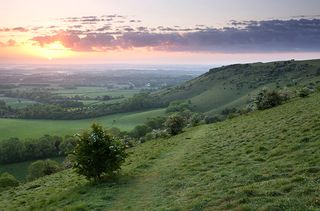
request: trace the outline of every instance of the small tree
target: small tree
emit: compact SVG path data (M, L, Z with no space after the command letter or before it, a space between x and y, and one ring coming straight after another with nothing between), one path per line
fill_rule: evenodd
M169 116L165 123L165 125L168 131L171 135L176 135L182 132L183 126L184 128L184 123L185 123L183 118L179 115L178 114L174 114L174 115Z
M100 181L103 174L112 175L119 170L121 165L124 161L126 156L125 150L125 146L121 142L114 139L98 124L93 124L90 131L83 132L80 136L74 151L73 162L73 167L79 175L84 175L88 179L93 179L96 181Z

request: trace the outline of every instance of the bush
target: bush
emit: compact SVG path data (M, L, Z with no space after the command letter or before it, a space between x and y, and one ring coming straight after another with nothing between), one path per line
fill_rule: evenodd
M203 121L204 119L204 115L199 113L193 113L190 119L189 118L189 123L192 127L200 125Z
M303 97L302 98L309 96L311 94L311 90L309 88L305 87L304 87L298 91L298 92L299 97Z
M191 102L180 101L178 100L179 101L174 101L170 103L166 110L166 113L177 112L183 112L185 110L190 110L192 109L191 104Z
M130 135L134 138L138 139L144 136L149 132L151 131L151 128L145 125L137 125L130 133Z
M167 131L167 130L156 129L151 132L146 134L145 138L146 140L150 140L160 138L168 138L170 136L168 132Z
M10 187L15 187L19 185L19 183L17 179L12 175L6 172L0 175L0 189L4 189Z
M216 123L217 122L221 121L219 117L215 116L205 116L204 120L206 124Z
M147 126L153 129L162 129L163 127L163 125L166 120L166 118L164 117L155 117L150 119L146 122L146 124Z
M78 136L79 138L76 147L74 151L73 166L77 173L84 176L88 179L93 179L96 181L100 181L103 174L107 174L109 176L113 175L120 169L121 165L124 161L126 156L125 147L121 142L114 139L98 124L93 124L91 127L91 131L87 131Z
M33 162L28 168L28 174L27 179L29 180L33 180L43 176L50 175L57 172L61 171L62 169L61 165L55 161L48 159L46 160L41 160Z
M277 92L273 90L271 91L266 89L262 89L264 90L260 91L255 99L255 104L256 102L257 109L262 110L274 107L279 105L282 103L282 99L278 92Z
M172 135L176 135L180 133L181 133L185 123L183 118L180 115L176 114L175 114L168 117L165 123L165 127L166 127L168 132Z

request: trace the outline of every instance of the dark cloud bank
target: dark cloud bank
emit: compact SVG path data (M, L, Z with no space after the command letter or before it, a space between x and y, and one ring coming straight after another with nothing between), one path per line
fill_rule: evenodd
M57 41L60 41L66 47L76 51L106 51L114 49L126 49L142 47L150 48L155 50L172 51L191 51L214 52L228 53L251 52L284 52L288 51L301 52L315 52L320 51L320 19L293 19L291 20L282 20L250 21L242 22L232 21L230 27L220 29L211 27L199 26L192 28L183 28L176 26L171 28L162 26L155 28L124 26L111 30L111 25L106 24L105 26L94 29L78 30L65 30L57 32L53 35L32 37L32 40L41 46ZM100 21L109 21L115 17L98 18L93 16L76 19L67 19L68 21L81 22L93 23Z

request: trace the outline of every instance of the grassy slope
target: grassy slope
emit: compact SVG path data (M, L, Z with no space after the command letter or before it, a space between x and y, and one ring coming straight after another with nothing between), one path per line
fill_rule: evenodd
M307 61L296 61L288 63L279 62L247 64L239 65L232 65L213 69L209 72L199 77L185 83L174 88L169 88L158 92L159 97L165 100L170 101L180 99L184 99L191 100L192 104L196 106L196 111L209 112L215 114L219 113L225 108L238 107L244 105L250 97L263 87L268 86L273 88L277 86L282 87L297 81L299 85L309 84L311 82L320 82L320 75L316 73L320 65L320 60L309 60ZM288 67L292 67L289 71Z
M296 99L289 103L276 108L257 112L215 124L193 128L182 134L166 140L156 140L148 142L130 150L130 155L123 168L122 175L117 181L111 181L98 185L93 185L68 170L21 186L15 189L0 193L0 209L33 208L51 210L63 209L74 210L82 208L90 210L228 210L320 210L320 114L320 94L315 94L305 99Z
M0 141L6 138L14 137L25 138L35 137L39 137L45 134L54 135L58 135L63 136L68 134L71 135L89 127L92 122L99 122L106 127L117 127L123 130L130 130L134 127L139 124L143 124L147 119L154 116L158 116L165 115L164 109L154 109L156 110L144 111L145 112L126 113L111 115L94 119L74 120L32 120L10 119L0 119Z

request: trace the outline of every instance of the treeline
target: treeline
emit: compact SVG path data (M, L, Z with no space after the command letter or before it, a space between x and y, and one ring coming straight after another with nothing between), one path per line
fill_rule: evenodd
M4 105L0 106L0 117L5 117L27 119L57 119L61 120L74 119L79 119L92 118L117 113L138 111L148 109L163 107L167 106L167 104L160 101L154 96L147 92L136 94L132 97L117 103L113 104L100 104L85 106L80 102L74 101L55 101L55 103L41 103L30 105L24 108L16 109L6 106L3 101Z
M57 136L52 136L46 135L38 139L31 139L23 140L16 138L12 138L5 140L0 141L0 163L5 164L30 160L40 159L52 157L62 156L66 155L72 151L75 145L76 141L75 137L71 136L67 136L64 138Z

